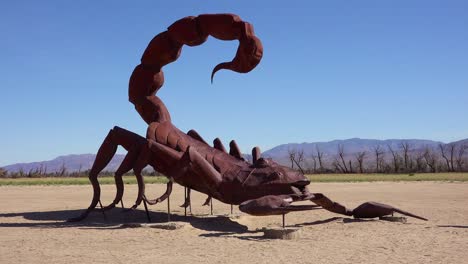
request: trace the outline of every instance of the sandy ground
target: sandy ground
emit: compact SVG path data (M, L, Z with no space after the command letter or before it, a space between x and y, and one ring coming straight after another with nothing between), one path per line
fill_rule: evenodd
M81 209L87 207L91 197L91 186L25 187L0 187L0 263L202 263L383 263L468 263L468 183L457 183L420 182L416 183L334 183L312 184L311 191L325 193L331 198L352 208L363 202L371 200L390 204L428 218L428 222L410 218L406 224L376 220L358 221L322 210L294 213L286 216L287 225L301 227L302 237L296 240L279 240L263 239L257 228L281 225L281 216L265 217L255 217L241 214L236 207L233 213L241 215L233 220L221 216L230 213L230 206L214 201L214 217L209 216L210 208L201 206L206 196L195 192L193 196L193 216L184 217L182 209L178 207L183 201L183 188L176 187L171 197L172 219L189 223L184 228L171 231L149 228L121 228L122 223L136 222L145 223L146 217L143 209L124 213L120 208L114 209L107 214L107 220L98 212L93 213L86 221L77 224L65 223L65 219L78 215ZM163 222L167 220L166 209L168 204L164 203L150 207L152 222ZM131 206L136 194L136 186L126 186L124 205ZM103 202L111 202L115 191L113 186L103 186ZM163 192L165 185L147 185L148 196L155 196Z

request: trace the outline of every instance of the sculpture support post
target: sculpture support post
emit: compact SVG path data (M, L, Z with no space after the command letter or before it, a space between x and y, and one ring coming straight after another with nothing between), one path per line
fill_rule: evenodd
M169 222L171 221L170 216L170 195L167 199L167 207L168 221Z
M285 215L283 212L282 217L282 226L284 230L285 227Z
M213 199L211 199L210 203L211 215L213 215Z
M146 200L143 200L144 205L145 209L148 222L149 223L151 223L151 219L149 213Z
M104 220L108 221L107 220L106 215L104 209L103 211L103 207L101 201L102 200L99 200L99 204L101 208L101 210L103 214Z
M187 189L188 188L184 187L184 203L187 199ZM187 208L188 207L184 206L184 216L187 216Z

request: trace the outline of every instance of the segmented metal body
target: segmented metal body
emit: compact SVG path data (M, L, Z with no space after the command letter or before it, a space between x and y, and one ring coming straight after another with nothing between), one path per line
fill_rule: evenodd
M223 202L233 204L239 204L247 199L252 199L259 196L263 196L263 193L255 192L251 192L249 186L244 184L249 176L256 168L253 164L246 161L241 157L232 155L222 150L212 147L202 139L196 136L192 136L194 129L186 133L181 131L170 122L154 122L150 124L147 133L147 138L159 144L162 149L159 151L153 149L154 153L149 163L158 171L171 178L176 182L186 187L193 189L211 196ZM179 171L185 161L183 155L187 152L189 147L194 149L221 175L223 180L216 189L211 188L203 180L193 180L200 178L197 171L189 168L181 174Z

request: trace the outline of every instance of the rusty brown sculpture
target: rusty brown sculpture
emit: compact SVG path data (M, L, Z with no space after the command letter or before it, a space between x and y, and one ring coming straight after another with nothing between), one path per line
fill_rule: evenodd
M185 134L172 124L169 112L163 102L155 95L165 82L162 67L176 60L180 55L183 45L196 46L204 43L209 36L224 40L239 40L239 46L233 61L218 64L213 70L211 76L212 82L215 73L223 68L244 74L255 68L262 58L263 50L261 42L254 34L252 25L241 20L236 14L216 14L182 18L151 40L141 59L141 64L134 69L129 84L129 100L143 119L148 125L146 138L118 127L111 129L98 151L97 156L89 175L94 192L91 204L85 212L69 221L81 221L94 209L100 200L100 188L97 178L98 174L110 161L119 145L124 147L128 152L115 174L115 181L117 189L114 201L103 210L111 209L121 201L124 189L122 175L133 168L138 184L138 193L136 201L132 208L135 208L143 201L153 204L164 201L171 193L173 182L208 195L208 199L214 198L225 203L239 205L240 210L251 215L280 215L295 211L310 210L321 208L340 214L362 218L371 218L383 216L396 212L424 220L426 219L384 204L370 202L362 204L354 210L350 210L319 193L310 193L306 187L311 183L303 174L261 157L260 149L256 147L252 151L253 160L251 164L243 159L240 151L235 141L231 141L229 153L219 139L215 139L212 148L194 129ZM145 189L142 170L147 164L170 179L165 193L157 199L149 200L145 197ZM312 201L312 205L291 205L298 201ZM187 206L189 201L186 200L183 206Z

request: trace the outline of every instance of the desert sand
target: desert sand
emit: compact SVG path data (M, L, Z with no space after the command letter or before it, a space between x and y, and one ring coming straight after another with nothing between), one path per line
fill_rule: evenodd
M201 207L206 195L194 192L192 199L192 215L185 217L183 209L178 206L183 203L183 187L177 186L171 196L172 220L188 223L183 228L173 231L150 228L124 228L121 223L146 223L146 216L142 204L137 211L125 212L119 207L108 212L105 220L100 212L94 212L85 221L78 223L65 223L65 219L76 216L89 205L92 193L91 186L54 186L0 187L0 263L208 263L468 263L468 183L423 182L383 183L334 183L310 184L311 192L322 192L334 200L352 208L366 201L376 201L389 204L428 218L427 222L411 218L405 224L378 220L357 220L321 210L293 213L286 215L286 225L301 227L301 238L294 240L263 239L257 228L281 226L281 216L256 217L243 214L234 206L234 217L226 217L231 207L216 200L213 205L215 216L210 216L210 207ZM152 222L166 222L167 202L150 207ZM136 196L136 185L127 185L123 205L130 207ZM105 205L112 200L115 193L115 186L102 186L102 199ZM163 193L165 185L147 185L147 196L155 197Z

